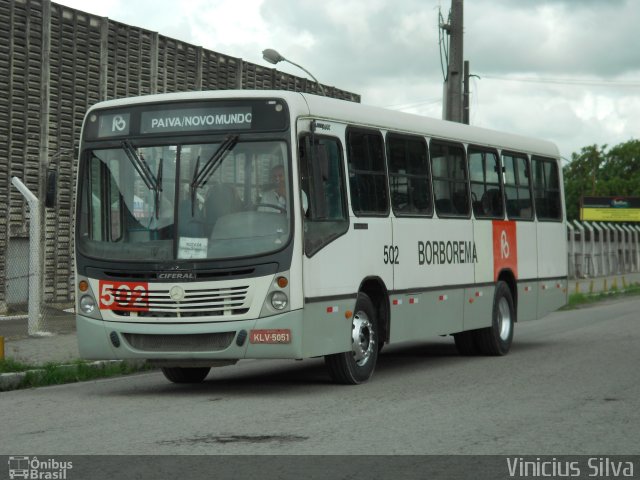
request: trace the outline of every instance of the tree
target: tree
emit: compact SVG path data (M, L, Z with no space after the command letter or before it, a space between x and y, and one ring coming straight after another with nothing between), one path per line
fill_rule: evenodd
M582 196L640 196L640 140L630 140L615 146L608 150L607 144L600 147L596 145L583 147L579 154L573 152L571 161L563 168L567 219L571 221L579 218L580 203Z
M597 145L591 146L583 147L579 154L572 153L572 158L569 164L565 166L563 170L565 190L565 202L568 220L579 219L580 199L585 195L597 195L597 188L599 185L598 178L600 178L599 171L604 162L603 153L606 148L606 144L599 149Z

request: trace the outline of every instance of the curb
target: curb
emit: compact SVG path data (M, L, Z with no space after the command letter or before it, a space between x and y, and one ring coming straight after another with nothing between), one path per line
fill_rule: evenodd
M629 287L639 286L640 284L636 278L627 278L634 276L626 275L618 275L620 276L600 277L586 278L570 280L569 282L570 288L569 294L579 293L587 295L623 291Z
M45 368L41 368L18 372L12 372L0 374L0 392L4 392L19 389L22 383L28 374L38 376L43 376L45 372ZM98 361L81 364L84 366L94 369L99 369L106 365L111 365L120 364L124 362L123 360L107 360L105 361ZM79 364L65 364L56 366L57 369L64 371L74 371L78 369Z

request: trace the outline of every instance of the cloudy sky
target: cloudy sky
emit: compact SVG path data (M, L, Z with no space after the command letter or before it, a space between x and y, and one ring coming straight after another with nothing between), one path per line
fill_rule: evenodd
M637 23L640 19L640 0L466 0L464 8L464 58L470 61L472 73L479 76L471 82L471 124L548 139L557 143L563 156L568 157L585 145L614 145L640 136L640 49ZM262 58L261 50L272 47L286 57L310 70L321 82L361 94L363 103L441 118L442 111L442 72L440 58L438 19L439 9L446 18L451 0L175 0L57 0L61 4L143 28L258 64L269 66ZM277 69L303 77L305 72L281 62Z

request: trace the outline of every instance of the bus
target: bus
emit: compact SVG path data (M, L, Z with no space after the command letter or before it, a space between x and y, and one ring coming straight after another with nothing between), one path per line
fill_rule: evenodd
M560 158L557 147L549 142L304 93L283 91L203 91L154 95L101 102L89 109L83 124L77 180L75 245L77 334L81 356L86 359L143 359L159 367L171 383L203 382L212 367L230 365L241 359L302 359L323 356L331 379L342 384L359 384L371 378L383 345L451 335L460 354L504 356L511 348L515 323L539 318L567 303L566 226Z

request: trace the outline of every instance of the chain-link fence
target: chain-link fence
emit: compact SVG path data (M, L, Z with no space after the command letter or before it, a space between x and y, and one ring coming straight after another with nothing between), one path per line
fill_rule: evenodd
M34 336L73 331L75 320L70 305L59 305L57 309L54 304L46 301L43 261L44 255L41 239L40 201L19 178L13 176L12 184L23 196L28 206L29 236L13 238L9 243L7 255L6 298L9 306L7 314L0 318L0 336L8 338L30 335Z

